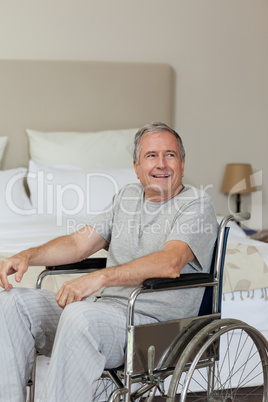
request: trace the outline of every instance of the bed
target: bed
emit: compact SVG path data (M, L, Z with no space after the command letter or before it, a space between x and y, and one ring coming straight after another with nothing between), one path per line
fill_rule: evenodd
M0 221L0 260L24 249L38 245L58 236L70 233L80 228L92 217L106 206L115 192L124 185L137 180L132 165L133 137L138 128L151 121L163 121L172 126L174 102L174 74L170 65L143 63L116 63L49 61L0 61L0 105L2 113L0 131ZM222 315L243 320L260 330L268 338L267 308L268 304L268 243L251 240L237 224L231 223L224 275ZM14 286L34 287L36 278L43 267L31 267L20 284L13 282ZM67 277L48 277L43 285L55 292ZM101 251L97 255L104 256L106 251Z

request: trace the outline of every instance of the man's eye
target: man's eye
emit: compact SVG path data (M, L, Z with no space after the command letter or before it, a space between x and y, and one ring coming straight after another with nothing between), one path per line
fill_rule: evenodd
M174 153L168 153L167 156L172 157L176 156L175 155Z
M151 158L155 157L155 154L151 154L147 155L147 158Z

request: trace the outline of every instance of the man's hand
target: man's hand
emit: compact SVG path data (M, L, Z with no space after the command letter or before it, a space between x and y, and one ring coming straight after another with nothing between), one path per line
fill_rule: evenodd
M21 254L18 254L5 260L1 262L0 263L0 286L6 290L8 291L13 287L8 281L8 275L14 274L15 272L15 278L16 282L20 282L25 272L27 271L28 267L28 259L25 255Z
M59 306L63 308L67 305L73 302L85 300L85 298L95 293L100 290L103 286L103 273L101 269L88 274L86 274L76 279L65 282L61 287L57 294L55 298Z

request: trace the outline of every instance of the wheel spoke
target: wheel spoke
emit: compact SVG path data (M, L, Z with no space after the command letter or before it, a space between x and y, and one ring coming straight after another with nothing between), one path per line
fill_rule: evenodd
M185 402L199 401L210 402L214 401L229 402L251 402L253 396L259 402L263 402L267 400L268 390L268 365L267 346L259 336L256 330L239 321L231 320L229 324L227 319L216 322L207 325L208 329L204 328L200 332L192 341L183 353L174 373L174 378L170 385L168 402L174 401L176 390L182 395L180 401ZM187 353L189 354L194 349L196 354L193 359L192 363L187 365ZM180 388L175 387L180 383ZM184 371L185 377L181 376Z

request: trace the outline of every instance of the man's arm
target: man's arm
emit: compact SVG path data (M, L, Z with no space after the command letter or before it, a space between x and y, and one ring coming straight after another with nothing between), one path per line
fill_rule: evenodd
M7 276L15 273L15 281L20 282L24 274L27 270L29 266L55 265L66 264L79 261L85 258L99 250L107 246L107 243L100 234L98 234L91 226L85 226L84 228L70 235L59 237L39 247L32 248L21 252L1 262L0 263L0 286L9 291L13 286L8 282Z
M182 268L189 262L194 259L194 255L188 245L184 242L175 240L167 242L161 251L147 255L120 266L110 267L105 269L92 272L81 277L64 283L56 295L56 299L60 307L64 308L68 304L74 301L79 301L92 294L98 291L103 287L112 286L133 286L141 284L145 279L159 277L166 277L175 278L179 276Z

